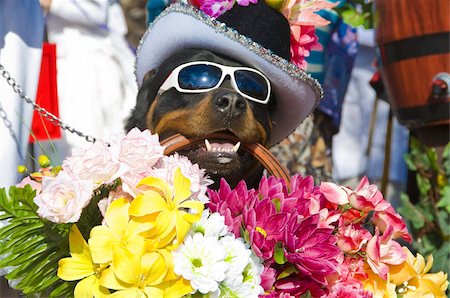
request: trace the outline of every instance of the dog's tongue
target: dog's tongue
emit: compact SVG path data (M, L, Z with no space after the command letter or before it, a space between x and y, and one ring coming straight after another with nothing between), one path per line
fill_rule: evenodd
M237 152L240 146L240 142L233 144L225 141L223 142L209 142L206 138L205 140L205 144L207 151L218 152L228 152L232 153L233 152Z

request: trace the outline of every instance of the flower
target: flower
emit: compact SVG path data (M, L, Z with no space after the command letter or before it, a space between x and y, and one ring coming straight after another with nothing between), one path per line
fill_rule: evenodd
M345 253L355 253L359 252L364 245L372 238L372 236L369 231L368 231L359 225L344 225L341 219L341 223L338 229L337 236L338 240L337 241L337 246Z
M215 237L204 237L201 233L197 233L192 236L188 235L183 244L179 246L177 250L173 251L174 259L174 269L175 273L190 281L192 288L204 294L217 291L219 287L219 283L225 279L228 265L225 261L227 254L224 248Z
M112 202L120 198L124 198L131 202L132 198L127 192L123 191L122 187L120 184L115 191L110 191L108 197L106 198L101 199L97 204L101 213L103 217L105 217L106 211Z
M110 149L113 155L120 163L125 165L134 172L143 172L149 168L153 167L163 156L164 151L164 147L160 145L157 134L152 135L149 130L140 131L138 128L133 128L124 136L119 137L112 142Z
M201 219L197 222L192 225L190 232L192 235L196 233L200 233L207 237L213 237L218 238L224 236L228 233L227 228L224 222L225 218L216 212L210 214L209 208L203 211Z
M372 222L378 227L381 232L385 232L388 226L392 226L394 232L392 237L395 239L400 237L411 244L412 238L407 229L406 224L402 218L395 210L391 205L385 211L374 212L373 219L372 217Z
M235 0L203 0L201 4L200 9L210 16L214 18L218 17L227 11L231 10L231 9L235 3Z
M233 191L225 179L221 179L220 186L218 191L208 189L208 195L210 199L208 206L211 211L220 213L221 215L225 217L225 223L228 227L228 230L233 233L236 237L240 237L240 231L243 219L244 207L247 207L249 210L253 208L258 199L255 190L248 190L244 180L240 181Z
M167 265L163 256L157 252L152 252L141 255L137 255L127 250L116 245L113 250L113 255L112 266L104 271L100 279L100 284L105 287L110 289L117 290L111 297L163 297L164 291L160 286L168 270Z
M23 188L27 185L31 185L30 186L34 191L35 189L37 194L39 194L41 192L42 188L42 184L30 178L30 176L27 176L21 180L21 181L15 186L19 188Z
M90 202L94 186L91 180L82 180L74 179L68 175L63 170L55 177L50 177L44 176L42 182L42 192L35 197L34 203L39 207L37 211L38 215L51 221L57 223L70 223L77 222L79 219L83 208Z
M113 250L114 246L118 246L124 248L137 255L141 255L145 249L145 244L144 237L140 235L140 234L153 228L154 224L150 222L140 222L131 218L128 213L130 208L130 202L123 197L112 202L106 211L104 219L106 225L92 228L90 236L89 243L94 261L97 263L107 263L111 261L113 257Z
M333 230L326 228L318 228L319 215L313 215L304 219L298 219L293 215L284 232L285 254L286 259L296 267L302 275L309 277L318 284L327 285L326 277L336 271L338 267L337 258L341 252L336 245L336 237L332 235Z
M375 211L386 211L391 205L389 202L385 201L382 195L378 190L377 186L369 183L367 177L363 177L356 189L354 191L347 187L337 185L330 182L322 182L320 186L320 190L324 195L326 199L332 203L340 205L350 204L354 208L366 212L374 210Z
M209 202L209 198L206 195L207 187L214 182L205 175L205 170L199 168L198 164L192 164L188 158L175 153L175 154L168 156L164 156L150 172L151 176L163 179L168 182L170 186L173 186L173 178L177 169L180 169L183 176L189 179L190 183L191 198L205 203Z
M181 170L177 169L174 175L173 190L164 180L152 177L143 178L138 185L144 191L131 202L129 214L138 217L149 216L154 218L154 228L152 232L153 237L157 237L162 247L166 245L176 238L175 247L181 243L189 230L191 224L199 220L204 207L202 202L190 199L190 181L182 175ZM190 212L185 211L187 208Z
M393 229L392 227L388 227L384 234L380 236L378 228L375 228L375 235L368 241L366 254L367 258L367 262L373 272L379 275L384 279L388 279L389 268L387 264L394 265L398 265L404 262L407 257L400 244L392 240Z
M76 225L72 225L69 237L70 253L71 257L61 259L58 263L58 269L57 274L62 280L71 281L82 279L81 281L77 283L74 293L75 297L104 297L110 293L105 287L100 286L99 282L99 278L102 272L105 267L93 263L89 247L84 239Z
M389 265L390 280L399 287L398 292L405 297L446 297L445 292L448 287L447 273L445 275L442 271L434 274L428 273L433 264L433 256L431 255L425 260L423 256L418 253L416 258L406 247L402 247L407 256L406 261L399 265Z
M120 174L118 173L120 166L118 161L113 160L111 153L105 143L99 140L86 150L78 148L74 149L72 155L63 161L63 169L71 178L86 180L93 180L94 184L108 183L118 178Z
M361 287L359 287L355 284L351 284L337 283L332 288L329 294L325 296L322 296L322 298L339 298L343 297L348 298L372 298L373 294L370 292L365 290Z

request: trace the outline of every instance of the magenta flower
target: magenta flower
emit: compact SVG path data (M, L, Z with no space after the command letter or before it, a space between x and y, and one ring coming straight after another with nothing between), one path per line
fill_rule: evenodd
M218 191L208 189L207 191L210 202L208 206L212 212L217 212L225 217L225 223L228 227L229 231L233 233L237 237L241 237L240 230L242 225L244 208L245 207L252 209L258 199L254 190L248 190L244 181L239 182L235 189L231 191L231 188L225 179L221 179L220 186Z
M321 50L322 48L315 33L315 27L313 26L291 25L291 39L290 37L291 45L290 51L291 53L291 62L303 69L306 69L307 65L305 58L310 56L311 50Z
M276 280L276 275L277 271L275 269L270 267L272 263L266 262L265 266L264 264L264 269L262 274L261 275L261 284L259 284L263 287L264 291L269 291L271 288L272 290L273 285Z
M205 1L201 1L201 4L200 9L208 15L214 18L216 18L220 16L231 9L235 3L235 0L203 0ZM245 6L249 5L247 4L248 5L243 5Z
M275 205L269 198L264 199L264 200L257 202L253 208L244 207L244 223L245 229L248 234L249 242L253 250L258 257L268 260L272 258L277 241L282 241L284 236L284 230L286 226L288 218L287 213L277 213Z
M287 260L297 268L302 275L307 276L316 282L322 285L327 285L326 277L331 274L336 272L338 264L337 258L341 253L340 249L336 246L336 237L332 235L332 229L318 227L319 219L319 215L313 215L307 218L299 220L293 215L285 230L285 256Z

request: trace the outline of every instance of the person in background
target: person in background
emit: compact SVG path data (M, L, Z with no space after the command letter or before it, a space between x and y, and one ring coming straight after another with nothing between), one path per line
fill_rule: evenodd
M42 51L41 49L44 35L44 18L38 0L0 0L0 63L15 81L31 99L35 100L39 77ZM1 142L0 151L1 168L0 173L0 188L16 184L20 178L16 167L25 161L33 109L31 105L26 103L13 89L7 82L5 78L0 75L0 138Z
M334 167L333 176L334 180L341 184L356 187L362 176L367 176L371 182L381 186L385 155L386 136L390 106L388 102L377 99L376 93L370 84L371 79L376 69L373 62L377 59L374 29L367 30L358 28L359 45L360 44L349 86L345 97L339 133L333 137L333 163ZM399 202L400 193L405 190L407 175L406 164L403 159L403 155L407 152L409 134L407 129L398 123L394 116L390 149L390 161L388 170L389 176L385 197L396 207Z
M64 122L83 133L99 139L106 139L113 134L124 132L124 123L135 103L137 91L133 73L134 54L128 46L124 36L127 31L125 20L120 6L117 1L95 0L40 0L42 7L46 14L46 26L48 41L56 44L57 54L57 77L60 117ZM38 144L35 148L36 155L43 153L49 155L54 163L61 162L76 147L84 147L89 144L85 139L64 130L62 140L49 142L49 144Z

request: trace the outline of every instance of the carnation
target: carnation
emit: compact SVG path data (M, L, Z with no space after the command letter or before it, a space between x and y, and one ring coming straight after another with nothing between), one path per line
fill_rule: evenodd
M64 160L62 166L64 171L73 178L83 180L92 180L95 184L108 183L112 181L120 176L119 170L120 166L118 162L113 160L107 145L101 141L96 141L91 147L85 150L83 149L74 149L72 156Z
M150 172L151 176L157 177L169 182L170 185L172 185L172 179L177 168L181 168L180 169L183 175L189 179L191 183L190 190L192 193L191 197L205 203L209 202L209 199L206 195L207 187L214 182L205 175L205 170L199 168L198 164L193 164L187 157L179 155L180 154L176 153L170 156L165 156L159 160L158 164Z
M93 193L94 187L92 180L75 180L62 170L56 177L43 177L42 184L42 192L34 198L34 202L39 207L37 211L38 215L51 221L57 223L70 223L77 222L79 219L83 208L87 206Z

